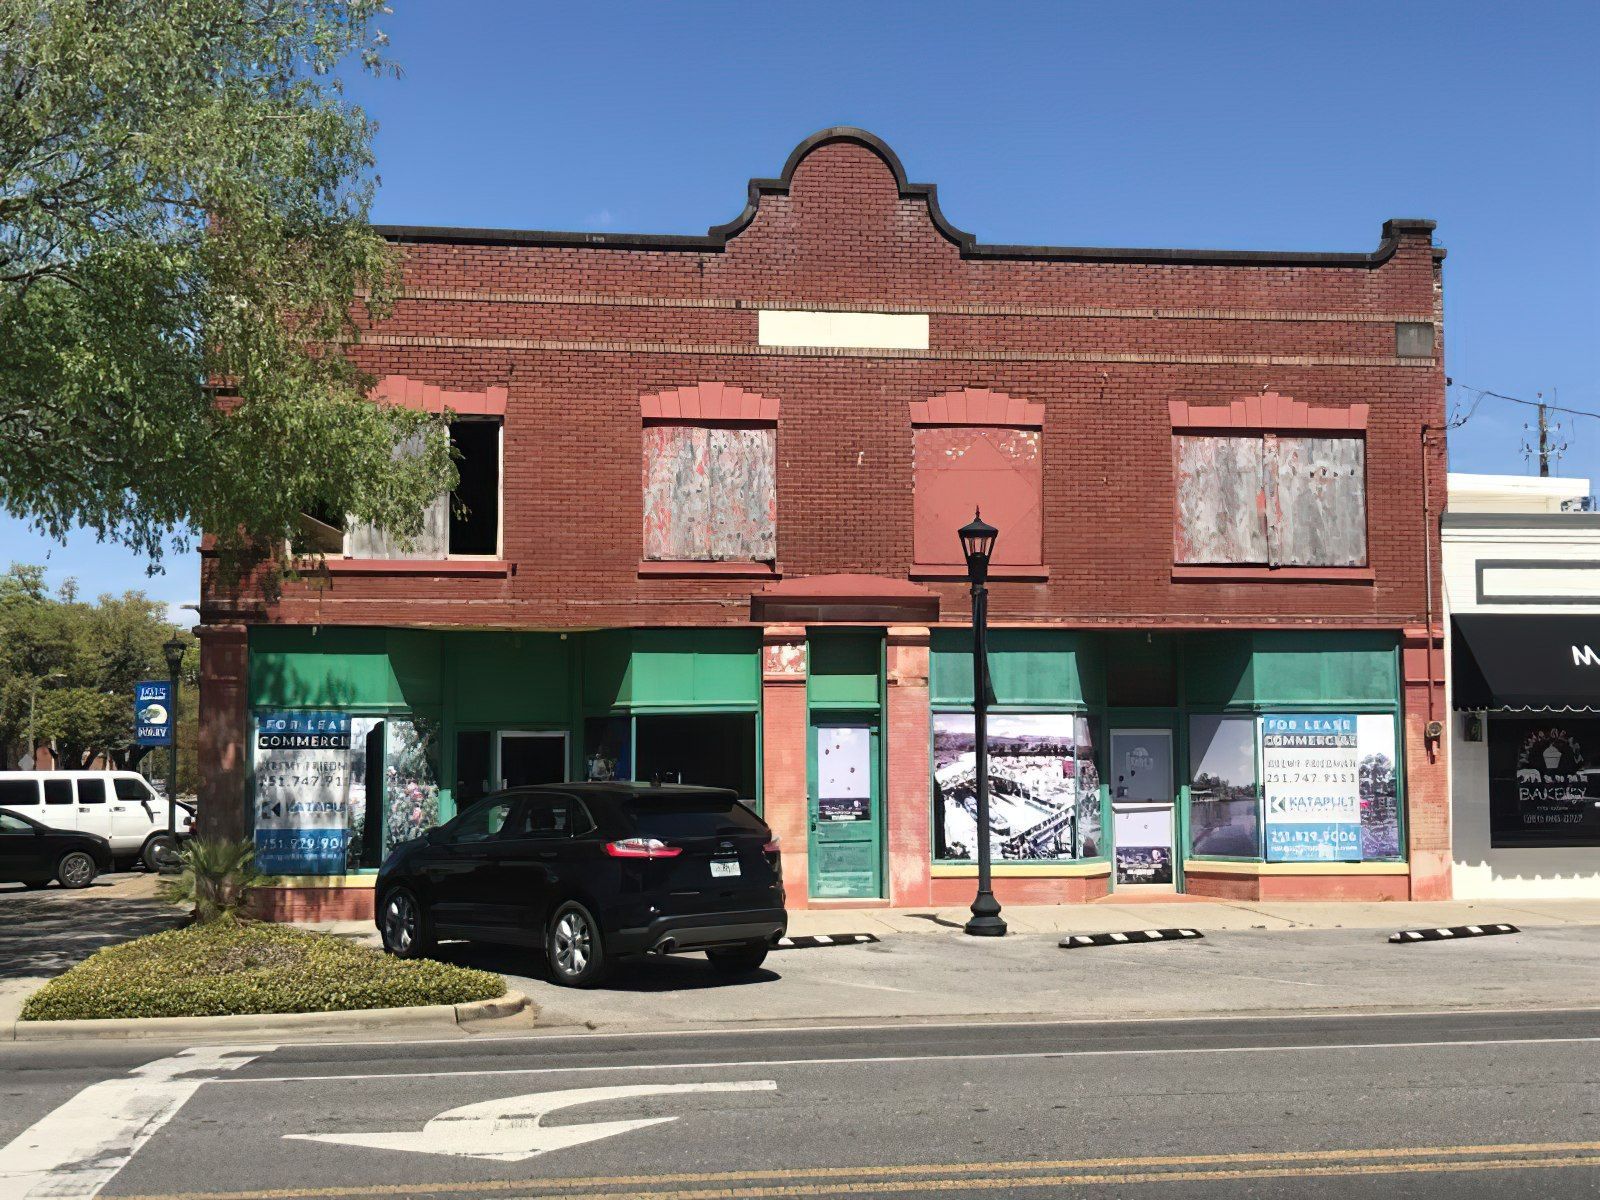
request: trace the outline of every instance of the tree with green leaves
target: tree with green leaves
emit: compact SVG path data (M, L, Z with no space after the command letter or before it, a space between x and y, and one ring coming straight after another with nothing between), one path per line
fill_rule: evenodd
M370 381L345 355L365 319L385 313L398 281L396 253L366 223L374 184L371 119L344 95L341 71L384 71L381 0L3 0L0 4L0 507L58 538L81 526L158 560L170 531L184 544L203 529L241 559L284 546L304 513L346 513L407 536L418 531L426 503L456 483L446 429L437 417L366 401Z
M71 580L54 595L47 592L41 567L15 565L0 577L0 769L15 767L31 748L26 740L31 717L36 743L47 744L58 766L64 769L84 769L100 755L117 768L135 768L150 750L133 744L134 690L138 681L167 678L163 645L176 634L188 643L180 676L179 793L193 792L195 781L195 727L198 642L167 623L164 605L136 591L98 597L93 603L79 599Z

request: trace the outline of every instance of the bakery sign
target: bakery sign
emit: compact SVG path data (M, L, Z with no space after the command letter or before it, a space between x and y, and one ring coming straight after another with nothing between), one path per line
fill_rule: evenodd
M1494 715L1488 721L1491 844L1495 847L1600 846L1600 717L1567 717L1556 715L1523 718Z

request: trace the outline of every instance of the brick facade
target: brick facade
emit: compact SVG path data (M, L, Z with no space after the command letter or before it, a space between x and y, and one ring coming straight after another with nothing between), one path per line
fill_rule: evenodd
M995 583L992 622L1096 629L1331 628L1425 633L1440 604L1427 598L1428 561L1437 564L1437 516L1424 510L1425 479L1437 506L1444 495L1444 447L1422 437L1444 423L1443 359L1437 331L1431 357L1397 356L1397 322L1441 323L1440 260L1429 222L1390 221L1374 254L1263 254L985 246L947 225L932 188L907 182L897 158L869 134L834 129L802 143L777 180L753 181L747 213L702 239L389 229L404 251L404 297L349 354L376 378L504 398L504 566L458 571L395 564L314 574L267 607L226 593L206 577L204 622L521 629L751 625L751 595L768 581L733 574L664 577L641 570L640 402L707 381L777 401L777 573L785 578L860 572L905 581L913 568L912 404L974 388L1042 407L1044 579ZM1266 393L1296 416L1365 406L1370 578L1295 581L1185 578L1173 569L1172 413L1241 407ZM965 882L927 878L927 828L893 828L894 814L927 810L927 643L902 628L889 633L887 874L895 897L922 904ZM1404 702L1413 895L1440 896L1449 886L1443 752L1422 737L1430 678L1407 672ZM927 350L760 345L760 309L927 314ZM779 726L806 719L793 682L769 671L763 689L768 812L793 786L796 749ZM223 682L230 667L208 664L204 746L210 760L237 749L238 702ZM930 579L943 624L962 624L968 605L960 581ZM1001 896L1064 897L1083 881L1002 880ZM232 643L220 630L205 642L208 654ZM1225 886L1266 887L1267 878L1238 877ZM799 824L784 833L792 852L806 835ZM236 788L230 767L214 786ZM1322 894L1310 876L1298 894Z

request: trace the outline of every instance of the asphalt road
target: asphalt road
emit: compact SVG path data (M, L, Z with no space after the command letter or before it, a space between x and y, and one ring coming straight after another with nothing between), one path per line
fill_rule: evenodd
M122 1044L16 1045L0 1049L0 1194L239 1198L665 1196L681 1199L803 1196L1386 1197L1532 1197L1600 1195L1600 1010L1088 1023L839 1024L726 1032L632 1033L197 1049Z

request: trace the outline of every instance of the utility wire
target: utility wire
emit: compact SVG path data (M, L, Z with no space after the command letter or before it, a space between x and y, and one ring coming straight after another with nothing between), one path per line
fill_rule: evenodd
M1489 398L1515 403L1534 408L1543 408L1549 412L1556 412L1595 419L1600 419L1600 412L1569 408L1537 400L1531 400L1505 395L1485 389L1473 388L1468 385L1451 382L1452 385L1474 394L1475 398L1471 406L1465 414L1452 420L1447 424L1447 428L1458 428L1471 419L1484 399Z

